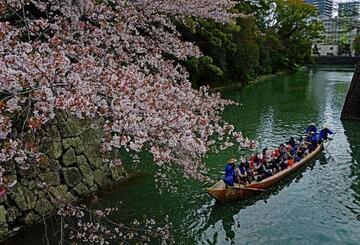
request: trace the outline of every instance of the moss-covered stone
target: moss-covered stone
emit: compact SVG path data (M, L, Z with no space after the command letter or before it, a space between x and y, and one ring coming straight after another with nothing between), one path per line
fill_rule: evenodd
M30 226L37 222L39 220L40 220L41 217L38 215L37 215L32 211L28 213L25 216L24 221L27 226Z
M62 161L63 159L63 164L66 166L68 166L76 162L76 158L74 149L71 147L70 147L63 156Z
M79 196L83 197L89 194L90 194L90 192L88 188L85 184L81 183L79 183L75 188L74 186L74 190Z
M76 146L76 138L64 138L66 139L62 139L62 144L64 149L66 150L71 147L75 148Z
M79 137L77 137L76 140L76 146L75 151L77 155L79 155L83 153L85 149L85 145L81 138Z
M25 179L26 178L21 178L20 182L21 184L22 185L26 187L29 185L29 180Z
M84 150L84 154L88 160L90 164L96 168L99 168L103 163L103 161L99 147L93 146L89 146Z
M0 208L0 225L4 225L2 224L6 223L6 218L7 212L3 205L1 205Z
M71 168L64 168L63 171L64 178L66 183L71 187L75 186L80 182L81 182L83 178L78 168L74 167L69 167Z
M5 203L8 199L7 200L7 195L4 195L0 197L0 204L1 204Z
M32 180L32 181L29 182L29 184L28 188L31 190L33 190L36 186L36 182Z
M85 156L83 155L79 155L81 156L77 156L77 163L79 166L84 165L88 165L88 162Z
M58 160L53 159L49 159L49 167L52 171L56 172L60 170L61 168L61 166Z
M110 167L111 175L114 180L118 180L126 176L126 173L123 167L121 166L114 166L114 165Z
M13 206L7 209L6 217L7 221L7 222L12 223L20 216L20 210L17 208Z
M94 186L94 176L90 176L92 177L87 177L83 179L83 183L87 185L89 188L93 186Z
M68 115L67 119L66 121L61 123L60 132L61 136L65 138L74 137L78 136L79 135L89 129L90 125L89 120L83 119L85 120L80 120L80 119L73 115Z
M69 192L68 191L68 187L65 185L59 185L61 186L52 187L50 188L50 192L52 195L50 196L51 201L55 206L59 204L64 202L67 203L72 203L76 201L77 199Z
M35 207L35 211L42 216L44 216L48 215L52 213L54 209L54 207L47 199L43 198L38 200Z
M54 141L59 142L61 141L61 136L59 131L56 125L54 123L49 129L49 134L50 138Z
M91 193L95 193L99 188L99 186L95 184L93 186L89 187L89 188L91 192Z
M77 159L77 163L79 167L80 171L82 174L84 178L83 181L88 187L91 187L94 183L94 174L90 166L87 162L86 158L83 156L78 156Z
M4 224L5 225L0 226L0 237L4 237L8 235L9 233L8 226Z
M46 172L48 173L44 173L40 175L41 180L45 182L46 183L51 186L55 186L60 185L60 177L59 173L55 172Z
M35 194L33 192L19 184L17 184L14 189L13 191L13 195L12 195L16 204L19 208L20 210L25 211L30 210L34 208L36 204L37 198Z
M84 144L89 146L91 145L96 146L100 144L103 137L103 132L99 130L90 129L85 131L79 136Z
M111 172L108 164L107 163L103 164L100 168L100 170L102 170L105 174L110 175Z
M98 169L97 168L94 172L94 179L95 183L96 183L101 187L103 188L104 187L109 184L109 180L107 178L106 174L102 171Z
M19 168L18 173L20 175L26 179L34 179L36 177L36 173L35 169L30 167L30 168L25 169L23 168Z
M62 146L61 142L53 141L53 142L48 145L49 146L43 146L45 147L49 150L46 151L48 157L52 159L59 159L62 154Z

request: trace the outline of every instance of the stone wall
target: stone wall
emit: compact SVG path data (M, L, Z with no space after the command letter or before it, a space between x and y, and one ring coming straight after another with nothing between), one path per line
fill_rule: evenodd
M7 176L8 180L17 180L17 184L0 200L0 240L26 226L30 226L39 221L44 217L52 214L60 202L73 203L78 201L105 186L126 176L126 173L122 166L112 166L110 167L108 163L104 163L103 159L115 156L104 156L100 151L101 140L103 136L102 129L102 120L93 121L89 120L79 120L62 112L57 115L56 120L46 129L40 131L36 138L40 147L41 152L46 154L45 160L38 166L33 166L29 169L19 169L15 163L7 163L6 167L9 172Z
M315 58L314 56L315 64L322 65L350 65L354 66L360 61L360 57L351 57L333 56L316 56Z
M341 116L341 119L348 120L360 120L360 63L358 63L349 89L347 95L343 109Z

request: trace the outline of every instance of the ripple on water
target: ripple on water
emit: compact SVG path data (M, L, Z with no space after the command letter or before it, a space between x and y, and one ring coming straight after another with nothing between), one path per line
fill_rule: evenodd
M241 207L237 210L229 213L219 210L225 217L221 220L227 222L219 222L206 226L202 232L199 241L210 239L212 245L226 243L225 237L231 238L235 244L357 244L360 238L360 224L358 219L360 198L359 192L354 191L350 188L354 182L352 166L356 160L353 153L360 144L354 145L348 139L349 135L345 135L343 126L339 118L346 91L342 86L348 86L352 76L352 70L331 71L319 69L314 69L310 76L311 83L294 79L294 86L299 86L299 82L306 87L306 93L301 95L301 89L286 89L295 93L290 96L283 96L282 90L267 92L272 84L262 84L252 88L264 91L263 95L256 93L256 99L252 98L252 91L249 87L242 96L251 99L243 100L244 107L249 108L253 107L254 111L261 112L260 120L247 112L245 119L238 115L235 124L247 124L256 122L256 137L260 142L260 146L264 147L269 145L276 146L292 134L296 134L303 129L308 122L313 121L319 123L328 122L337 133L335 139L329 146L326 152L318 157L317 161L283 185L274 190L274 195L267 196L264 201L257 201L249 206ZM298 97L303 99L295 103L303 105L299 111L291 111L295 107L282 105L288 101L296 101ZM228 97L236 99L235 91ZM269 95L272 99L270 101L266 100ZM285 86L293 86L289 82ZM281 83L281 81L274 81L274 83ZM303 121L299 121L299 114ZM231 120L231 115L226 115ZM354 201L354 196L358 197ZM232 115L235 111L231 111Z

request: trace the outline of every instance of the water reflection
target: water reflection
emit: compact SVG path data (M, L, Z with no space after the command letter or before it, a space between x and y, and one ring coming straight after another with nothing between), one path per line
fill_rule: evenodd
M351 146L351 148L349 151L352 157L351 175L352 181L351 188L353 193L352 193L355 199L354 201L354 205L348 205L348 208L356 215L359 220L360 218L360 129L360 122L343 121L345 132L345 134Z
M359 189L360 185L360 179L353 177L355 171L359 176L360 169L354 166L358 162L349 152L353 146L344 133L344 128L339 118L346 92L352 77L352 70L344 69L334 71L327 68L315 68L288 76L281 77L269 83L255 84L237 92L233 92L226 94L229 98L240 101L244 97L243 108L229 108L226 117L246 133L256 132L254 137L260 140L262 146L276 145L284 141L291 135L296 135L305 127L307 123L314 122L321 125L326 123L337 132L335 139L321 156L306 169L289 178L265 195L251 200L246 206L242 203L231 205L236 209L224 207L212 209L210 219L198 241L202 243L218 244L229 243L254 243L258 244L267 243L303 244L316 243L345 243L354 244L358 243L360 225L358 212L360 201ZM352 193L355 188L358 192Z

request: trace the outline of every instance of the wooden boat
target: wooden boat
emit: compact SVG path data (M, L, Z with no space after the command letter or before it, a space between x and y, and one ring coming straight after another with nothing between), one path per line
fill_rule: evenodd
M239 185L236 184L234 187L226 187L225 182L221 180L211 187L207 189L208 194L217 200L221 202L225 202L238 199L243 199L253 194L264 191L285 177L289 175L298 169L304 166L324 149L324 144L319 144L317 148L313 152L309 154L299 162L290 167L267 178L259 182L254 182L250 184L245 186L241 184Z

